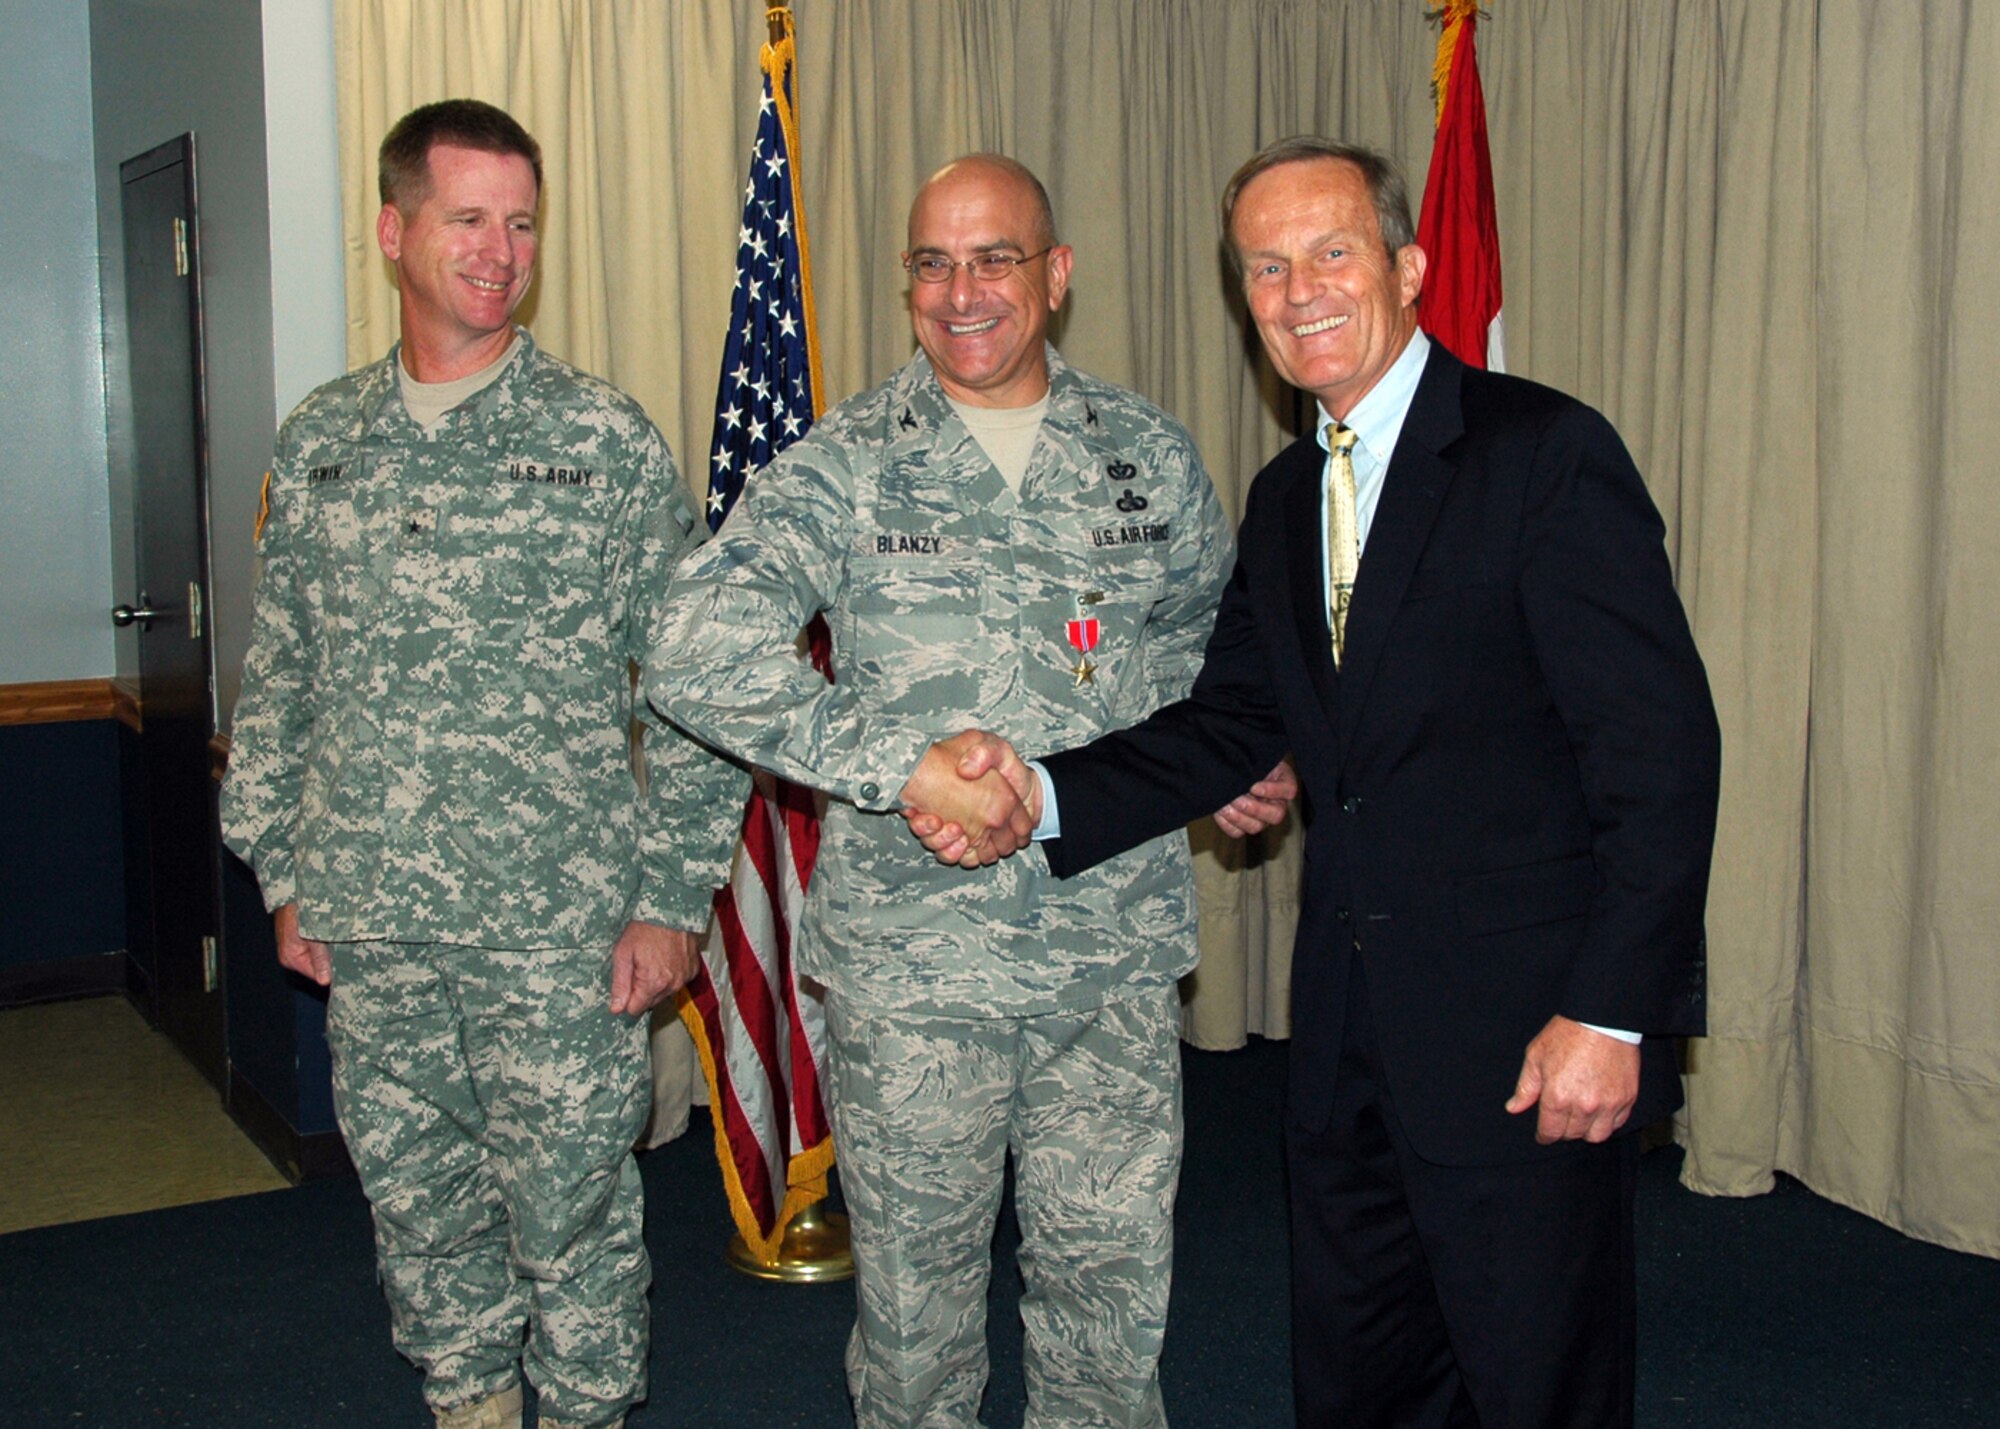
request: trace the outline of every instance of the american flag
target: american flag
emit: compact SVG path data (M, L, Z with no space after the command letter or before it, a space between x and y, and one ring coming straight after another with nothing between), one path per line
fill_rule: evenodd
M760 772L748 806L730 885L715 896L715 922L703 951L703 967L682 995L679 1013L692 1034L709 1083L718 1154L736 1223L747 1247L761 1260L773 1261L792 1215L825 1196L834 1147L820 1089L825 1037L820 1003L797 987L791 967L791 930L798 926L816 855L820 828L813 794ZM794 160L798 148L792 94L795 55L789 10L773 9L774 41L762 48L763 84L758 131L745 190L731 318L721 370L709 468L708 523L718 529L753 473L808 429L818 413L819 370L806 236ZM831 678L824 627L816 622L810 642L814 663Z
M710 456L707 519L712 530L719 528L750 475L808 429L816 416L817 363L801 215L792 160L794 129L789 100L789 41L780 78L774 78L772 46L764 46L765 68L758 132L745 188L732 310L719 383Z
M1474 49L1479 0L1445 0L1439 13L1443 21L1434 68L1438 120L1434 148L1421 209L1417 243L1429 259L1419 311L1422 328L1468 365L1498 371L1504 368L1500 250L1484 102Z

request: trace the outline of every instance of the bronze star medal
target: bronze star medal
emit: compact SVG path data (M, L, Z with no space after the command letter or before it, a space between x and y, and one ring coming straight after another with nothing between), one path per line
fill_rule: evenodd
M1066 637L1069 645L1079 653L1077 663L1070 667L1077 687L1094 682L1094 676L1098 667L1088 658L1098 645L1101 629L1099 619L1087 614L1088 608L1104 599L1102 591L1089 591L1075 596L1077 618L1066 622Z

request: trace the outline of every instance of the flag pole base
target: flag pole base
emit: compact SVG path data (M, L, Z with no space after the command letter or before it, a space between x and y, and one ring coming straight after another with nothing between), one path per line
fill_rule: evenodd
M760 1260L750 1249L740 1234L732 1237L724 1254L728 1264L739 1272L764 1280L786 1283L836 1282L854 1277L847 1216L826 1210L823 1199L804 1208L789 1222L774 1261Z

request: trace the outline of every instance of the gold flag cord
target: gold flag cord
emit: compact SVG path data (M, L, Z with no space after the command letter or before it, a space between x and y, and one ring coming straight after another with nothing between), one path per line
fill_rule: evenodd
M1446 103L1451 71L1461 33L1466 25L1475 24L1482 10L1478 0L1443 0L1442 4L1428 12L1429 18L1443 22L1433 66L1432 84L1435 100L1434 124L1441 123Z
M793 16L788 5L767 7L766 16L770 39L760 52L761 63L772 84L773 96L790 161L788 181L792 190L792 210L799 253L801 300L815 421L824 411L825 403L806 215L800 177L799 141L796 120L796 57Z

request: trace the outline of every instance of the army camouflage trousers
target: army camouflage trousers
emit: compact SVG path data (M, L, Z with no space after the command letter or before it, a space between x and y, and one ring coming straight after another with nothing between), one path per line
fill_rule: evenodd
M397 1348L425 1371L424 1398L439 1409L477 1400L517 1382L523 1370L540 1395L542 1413L585 1425L611 1424L646 1391L650 1267L642 1236L642 1191L632 1151L648 1107L647 1020L609 1012L609 948L504 950L438 944L334 944L328 1030L338 1122L372 1208L380 1273Z
M857 1272L858 1317L847 1351L847 1373L858 1429L955 1429L974 1424L988 1373L985 1316L993 1230L1002 1193L1004 1159L1013 1152L1020 1232L1028 1428L1159 1429L1166 1423L1157 1377L1171 1278L1172 1216L1182 1152L1178 995L1172 983L1082 1011L966 1020L885 1013L831 993L826 1000L831 1112Z

